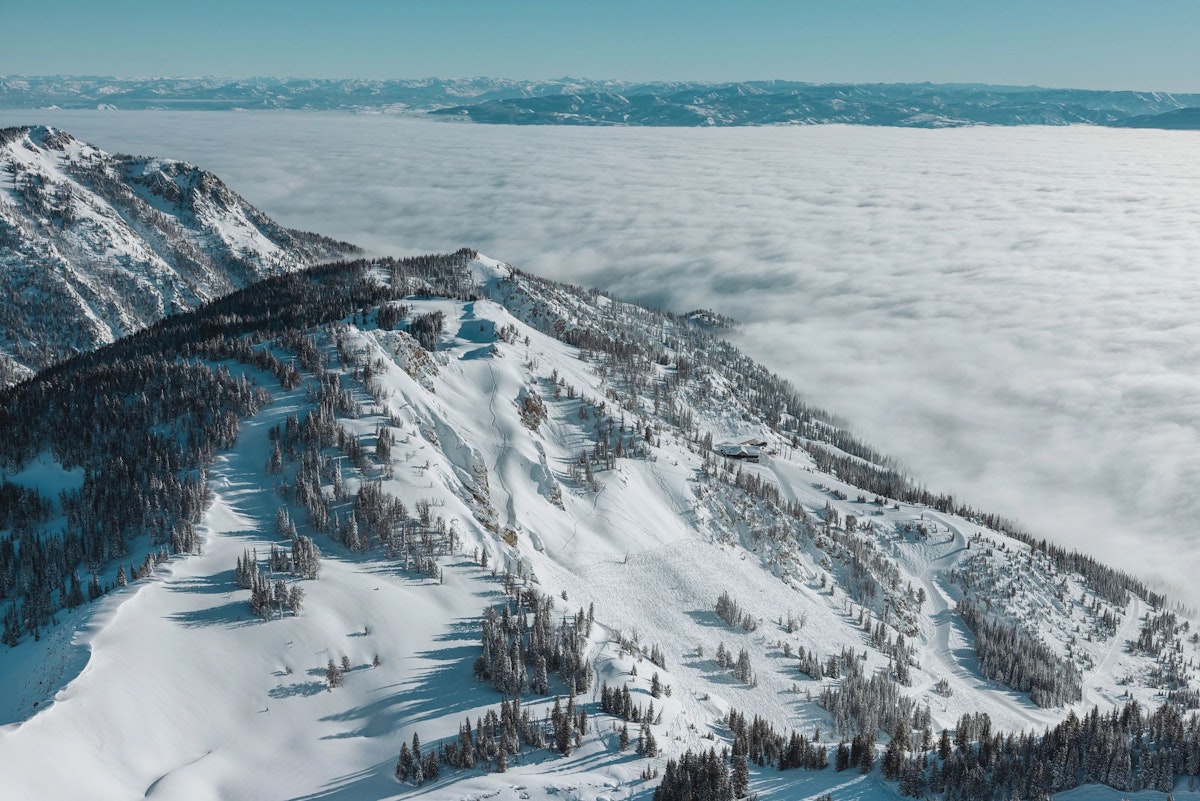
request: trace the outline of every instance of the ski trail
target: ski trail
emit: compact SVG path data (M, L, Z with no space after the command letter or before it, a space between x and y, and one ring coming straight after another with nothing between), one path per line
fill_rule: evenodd
M491 417L491 427L500 434L502 442L497 452L493 467L493 472L506 496L506 526L515 529L516 525L515 505L512 493L507 483L505 471L501 469L501 462L506 460L511 450L510 444L511 440L507 427L500 425L495 407L495 399L498 392L498 381L494 364L489 360L488 364L492 385L489 395L489 410Z
M927 517L946 527L951 534L951 550L929 564L922 573L921 580L933 609L929 617L935 627L932 640L927 650L942 670L942 674L956 692L960 691L969 697L981 691L989 692L995 702L1012 714L1036 726L1044 723L1044 719L1007 695L1006 688L995 687L992 682L963 666L955 656L951 644L951 635L960 625L946 593L936 581L940 572L953 567L966 549L966 538L959 529L941 516L926 512Z
M1136 629L1141 617L1141 599L1134 595L1125 612L1125 618L1117 632L1113 635L1112 642L1103 659L1096 668L1089 672L1085 683L1083 700L1085 708L1099 704L1098 699L1111 704L1116 700L1103 694L1100 687L1096 682L1106 677L1112 677L1112 670L1125 645L1134 640Z
M798 497L793 486L784 476L779 468L777 461L772 456L765 456L762 461L775 477L778 486L785 499L792 503L798 502Z

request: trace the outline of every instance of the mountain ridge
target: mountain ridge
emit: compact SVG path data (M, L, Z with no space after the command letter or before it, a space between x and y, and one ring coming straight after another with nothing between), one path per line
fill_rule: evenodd
M107 551L93 573L6 602L5 635L20 625L17 645L0 652L0 670L13 688L0 761L19 797L49 797L81 789L73 778L21 768L37 752L72 758L95 798L155 790L171 797L291 798L334 787L336 798L402 796L421 783L437 798L503 793L550 799L566 788L588 800L668 786L687 752L739 741L738 709L792 735L805 757L763 756L771 768L749 767L748 788L768 798L824 793L865 799L895 792L897 748L909 770L940 729L961 733L963 761L985 749L1014 749L1034 731L1133 699L1195 708L1194 643L1184 639L1188 626L1129 576L990 528L991 517L922 491L692 316L650 311L592 290L552 283L467 250L443 256L351 261L279 275L55 366L4 394L0 448L9 499L14 485L45 493L50 509L26 495L4 507L10 533L0 536L0 578L25 561L29 520L49 543L66 520L49 560ZM489 647L498 620L526 620L549 597L562 614L552 639L582 662L550 661L543 680L532 638ZM484 714L516 689L533 722L504 746L480 740L474 768L461 763L464 713L480 737L492 736ZM242 578L243 559L304 592L302 600L257 607ZM623 686L639 709L661 712L642 727L643 754L621 751L619 731L634 713L603 693ZM1163 783L1149 762L1099 778L1127 791ZM303 536L321 548L319 580L287 572ZM60 634L89 621L86 664L53 672L73 651ZM79 733L94 730L129 762L116 772ZM836 764L852 739L868 771L849 782ZM439 766L399 769L415 733ZM133 726L123 713L149 685L162 700ZM590 724L567 727L553 710L554 694L585 711ZM947 787L973 780L952 755L934 760ZM758 461L722 458L720 442L754 440ZM128 398L82 415L81 385L103 398ZM897 740L902 720L913 743L876 749L875 736ZM1047 789L1068 789L1082 770L1045 779ZM163 463L147 478L122 466ZM181 668L170 654L198 653ZM774 740L762 728L750 748Z
M964 83L809 83L783 80L646 82L565 78L527 81L491 78L386 80L257 78L236 80L212 78L159 78L137 79L68 76L0 77L0 108L64 108L216 110L247 109L419 113L495 124L702 126L798 124L853 124L932 128L971 125L1059 125L1082 124L1120 127L1135 118L1139 127L1171 127L1173 119L1155 117L1183 108L1200 106L1200 94L1123 90L1087 90Z

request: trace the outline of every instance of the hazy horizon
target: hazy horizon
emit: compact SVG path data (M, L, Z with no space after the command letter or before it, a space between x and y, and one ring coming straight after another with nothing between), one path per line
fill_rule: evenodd
M503 4L466 0L451 4L347 3L334 10L319 0L265 0L251 4L215 0L202 4L166 4L149 0L115 0L102 4L62 0L50 15L34 4L11 4L4 10L7 28L21 35L8 37L0 57L0 74L32 71L39 74L334 75L366 78L410 74L610 75L621 80L735 80L744 75L769 75L816 82L973 82L1175 92L1200 91L1200 52L1194 45L1194 32L1200 29L1200 5L1161 0L1130 4L1064 0L1051 4L1022 0L989 4L929 0L916 4L861 0L840 3L692 2L556 4L519 0Z

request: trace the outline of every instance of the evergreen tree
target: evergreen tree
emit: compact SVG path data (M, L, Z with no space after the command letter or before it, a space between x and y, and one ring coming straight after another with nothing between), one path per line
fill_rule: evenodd
M407 781L411 773L413 765L412 754L406 741L401 746L395 772L396 779L402 782Z
M342 670L334 661L331 657L328 661L325 673L326 684L331 689L341 687L343 683L343 674Z
M731 760L730 777L733 793L736 798L743 798L747 795L749 783L749 762L746 744L743 737L735 737Z

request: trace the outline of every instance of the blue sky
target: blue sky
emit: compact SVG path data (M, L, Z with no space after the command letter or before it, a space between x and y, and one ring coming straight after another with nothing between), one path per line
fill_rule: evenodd
M1200 91L1200 50L1193 41L1200 30L1200 3L1187 0L1056 0L995 2L932 0L877 0L694 2L471 0L324 3L307 0L210 0L188 3L134 0L40 3L0 0L0 16L8 33L0 50L0 74L187 75L393 78L484 75L519 78L580 77L644 80L734 80L776 78L821 82L963 81L1073 87Z

